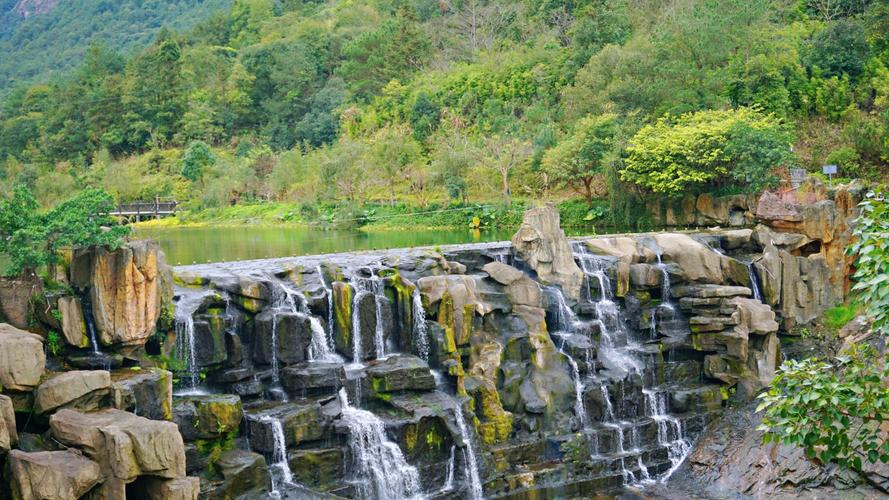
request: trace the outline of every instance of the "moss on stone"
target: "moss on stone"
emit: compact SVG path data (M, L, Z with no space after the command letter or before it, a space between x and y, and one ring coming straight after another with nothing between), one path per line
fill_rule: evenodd
M407 425L404 429L404 438L405 446L408 452L412 452L416 448L418 436L418 430L416 425Z

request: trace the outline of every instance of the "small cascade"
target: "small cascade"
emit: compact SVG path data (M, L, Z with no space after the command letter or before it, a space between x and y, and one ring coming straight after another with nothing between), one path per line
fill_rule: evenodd
M316 269L319 277L320 284L324 288L327 301L327 309L328 315L327 319L328 329L327 333L328 337L328 345L334 345L334 312L335 308L332 288L325 282L323 270L319 264Z
M419 287L415 287L412 293L413 329L414 341L418 356L427 361L429 357L429 347L428 334L426 322L426 315Z
M100 355L102 354L99 344L96 330L92 313L91 301L88 293L83 296L81 303L82 314L84 321L90 340L93 352L93 354Z
M370 292L357 289L353 299L351 315L352 330L351 334L352 338L352 351L353 365L357 367L363 366L363 349L360 322L360 312L359 305L362 298Z
M623 426L621 422L617 420L610 398L609 391L605 383L601 383L600 386L601 395L605 403L605 415L602 424L603 426L614 430L616 439L616 452L620 457L621 467L621 471L625 484L632 484L636 482L636 478L632 471L627 468L625 462L625 456L627 452L625 448L625 439Z
M407 462L398 445L390 441L386 435L383 422L374 414L365 410L352 407L349 403L345 389L340 389L339 398L342 411L342 420L350 430L349 445L353 456L352 473L352 481L359 498L370 499L397 500L411 498L422 498L418 470Z
M385 296L385 284L374 269L370 268L370 278L363 278L357 277L353 279L353 285L357 292L353 300L353 336L356 337L360 336L360 326L355 313L358 308L359 300L365 295L369 293L373 295L375 300L375 311L376 317L374 337L374 346L376 359L385 359L386 351L383 320L383 307L387 304L387 300ZM361 351L353 349L353 354ZM359 339L357 346L361 347Z
M562 343L558 351L565 356L572 368L572 375L575 387L575 416L578 422L579 428L588 428L588 422L585 408L583 400L583 396L585 389L585 382L581 376L577 363L574 358L564 351Z
M668 450L668 457L671 463L671 468L659 479L664 483L683 462L691 449L691 442L684 436L682 422L668 414L666 410L666 394L648 389L643 389L643 394L645 398L649 415L658 425L658 442Z
M444 484L439 491L442 493L449 492L454 489L455 467L456 467L455 460L455 454L456 446L452 446L450 452L449 459L447 465L447 470Z
M600 360L606 367L619 374L641 373L643 368L641 362L630 352L629 348L635 347L629 339L627 329L620 314L619 306L614 299L612 286L604 265L603 259L589 252L585 244L575 243L573 247L574 255L587 278L587 289L590 299L593 300L591 280L596 280L599 286L599 300L593 302L596 312L597 322L600 327L600 335L598 351Z
M274 450L271 457L271 468L270 473L272 481L271 495L275 498L280 498L282 487L293 484L293 475L288 462L286 448L286 443L282 424L280 420L270 416L265 416L261 421L271 426L274 439Z
M197 293L183 293L176 305L175 315L176 347L177 357L186 364L185 368L188 375L184 379L189 389L197 390L200 379L196 359L196 350L194 330L194 314L201 305L206 297L215 293L209 290L204 290Z
M309 361L320 361L339 362L343 359L333 351L332 344L319 319L312 314L309 308L307 299L303 293L284 283L275 281L277 293L273 292L271 307L280 312L291 313L301 315L308 319L312 335L311 341L307 353ZM273 334L273 343L276 343L276 328ZM272 323L276 325L276 319Z
M483 499L483 489L479 474L477 458L474 451L472 438L466 425L461 405L457 404L455 407L455 419L465 445L463 452L467 469L464 473L464 478L468 479L470 488L469 492L471 500L479 500Z
M754 267L754 262L749 260L746 264L749 278L751 283L751 287L754 299L758 301L762 302L761 287L756 273Z

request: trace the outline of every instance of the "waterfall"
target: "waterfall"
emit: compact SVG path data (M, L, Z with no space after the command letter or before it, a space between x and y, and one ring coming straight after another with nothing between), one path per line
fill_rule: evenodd
M641 373L643 368L639 360L628 351L628 347L636 347L629 341L627 329L620 314L619 306L614 299L611 283L602 259L595 255L590 253L585 245L581 243L575 243L573 247L574 255L587 278L587 289L591 301L593 297L590 280L594 279L598 282L600 291L599 300L593 302L596 312L597 322L600 326L599 353L599 358L606 367L619 374Z
M754 267L753 261L747 261L746 264L749 278L751 283L751 287L754 299L758 301L762 302L762 297L760 288L760 284L756 273Z
M359 315L357 313L359 307L360 299L369 293L374 296L376 321L374 336L374 344L376 359L383 359L386 355L383 319L383 306L388 303L385 294L385 285L374 269L370 269L370 278L365 278L355 277L352 283L356 290L355 296L353 300L353 337L359 340L353 340L353 357L356 352L360 353L361 344L360 333Z
M659 479L664 483L682 463L691 450L691 444L688 439L684 437L682 422L669 415L666 410L666 394L643 388L643 394L645 398L649 415L658 425L658 442L668 450L668 457L671 463L671 468Z
M465 459L464 461L467 465L468 470L464 472L464 477L469 479L470 493L471 500L479 500L483 499L483 489L478 470L478 465L472 442L472 438L466 425L461 405L456 403L454 412L455 419L465 445L464 451Z
M352 329L352 350L353 364L359 366L363 364L363 351L360 322L360 309L359 307L360 301L368 292L356 288L355 295L353 299L351 315Z
M572 356L563 350L564 342L560 343L559 352L565 356L572 368L572 372L575 388L575 414L580 428L584 428L588 427L587 417L583 400L583 395L585 388L585 383L581 376L578 365Z
M276 498L280 498L280 490L282 486L293 485L293 475L288 462L286 448L286 443L282 424L280 420L274 417L268 416L264 416L260 421L269 425L272 429L274 441L274 450L271 457L271 467L278 470L280 477L278 477L273 473L270 474L272 478L272 483L271 494Z
M91 300L88 293L83 296L81 303L82 316L83 315L86 328L88 332L94 354L98 355L102 354L99 344L91 308Z
M325 283L323 271L319 264L316 268L321 286L324 288L328 307L328 316L327 320L328 326L328 341L329 345L334 345L334 310L335 308L332 288Z
M450 451L450 455L449 460L447 466L447 470L444 484L439 491L442 493L453 491L454 487L455 465L455 454L456 446L452 446Z
M203 290L199 292L187 292L183 290L177 303L174 316L175 324L177 358L185 363L186 371L188 375L185 379L190 389L196 390L199 384L199 372L196 360L196 351L194 331L194 314L201 305L206 297L215 294L210 290Z
M418 470L407 462L399 447L386 436L383 422L371 412L350 406L345 389L340 389L339 398L342 410L342 420L350 430L349 445L353 458L351 483L355 486L358 497L366 499L397 500L409 498L422 498Z
M423 306L421 294L418 287L415 287L412 293L413 327L414 340L417 353L423 360L428 361L429 357L429 345L425 311Z
M343 360L335 353L331 343L319 319L312 314L308 306L308 301L303 293L282 282L274 281L276 285L273 289L271 307L277 311L296 314L308 319L312 335L307 355L309 361L320 361L339 362ZM276 327L273 332L273 344L277 341ZM273 324L277 326L277 320L273 318Z

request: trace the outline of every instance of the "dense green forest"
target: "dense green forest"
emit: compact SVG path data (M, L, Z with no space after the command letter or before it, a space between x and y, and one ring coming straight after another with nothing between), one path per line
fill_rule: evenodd
M350 1L236 0L229 10L208 17L189 31L161 30L148 47L126 59L105 44L92 44L78 67L64 77L11 90L0 111L0 181L5 192L14 183L27 183L42 202L50 204L85 186L103 187L121 201L172 195L197 209L260 201L289 202L309 208L324 204L401 203L417 206L578 196L591 201L611 196L613 202L702 192L744 192L771 184L789 167L818 171L825 162L839 164L840 176L886 180L889 150L889 2L863 0L356 0Z
M167 26L173 29L188 29L213 14L231 8L231 0L6 0L0 0L0 67L0 96L4 96L17 84L45 80L49 75L62 73L79 65L91 44L101 42L123 53L130 53L148 46L162 27Z

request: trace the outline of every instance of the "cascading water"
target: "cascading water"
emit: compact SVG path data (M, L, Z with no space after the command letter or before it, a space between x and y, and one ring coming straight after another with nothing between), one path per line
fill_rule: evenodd
M666 481L684 461L691 449L691 441L684 436L682 422L668 414L666 408L666 393L643 389L643 393L646 400L649 416L657 423L659 444L666 447L668 451L668 457L671 463L671 467L660 479L661 483Z
M307 354L309 361L324 361L337 362L342 360L334 351L326 333L319 319L312 315L308 305L308 301L303 293L284 283L275 281L275 286L273 290L271 307L276 311L297 314L308 319L312 335ZM273 353L277 343L277 319L273 319L274 328L272 341L274 345ZM273 365L277 364L274 360Z
M178 291L180 298L176 305L175 316L174 314L176 337L176 350L178 359L186 364L185 368L188 375L184 379L189 389L196 391L198 387L200 378L196 358L196 351L194 329L194 314L201 305L206 297L216 293L207 289L199 292L182 290Z
M429 345L426 321L426 315L422 300L421 294L418 287L415 287L412 293L413 332L415 345L418 355L423 359L428 361L429 355Z
M374 297L376 321L374 335L374 346L376 359L384 359L386 354L385 341L385 328L383 324L383 307L387 304L387 300L385 296L385 284L374 269L370 268L370 277L366 278L357 277L353 279L352 283L356 290L355 296L353 300L353 337L357 338L360 337L360 326L356 312L359 308L360 300L367 294L372 294ZM353 349L353 355L361 352L361 342L359 338L357 341L353 341L353 347L357 345L358 349Z
M474 500L481 500L483 497L483 489L478 470L478 462L474 450L472 437L467 428L461 406L457 404L454 411L455 415L455 419L465 445L464 449L465 459L464 461L467 465L467 470L465 476L469 480L470 492L470 497Z
M603 260L599 257L589 252L584 244L578 243L573 246L574 254L587 278L587 288L591 301L593 296L590 280L596 280L599 286L599 300L593 302L596 312L597 322L600 327L600 335L598 351L600 361L609 369L618 374L641 373L643 367L639 360L630 352L630 348L636 347L630 342L626 328L621 317L618 304L614 301L612 287Z
M332 288L325 282L323 270L319 264L316 269L318 274L320 283L324 290L327 301L327 306L328 318L327 316L328 330L327 332L329 345L334 345L334 301Z
M340 389L339 398L342 411L342 420L350 431L349 445L352 455L352 482L359 497L366 499L396 500L412 498L417 499L422 498L418 470L409 464L398 446L389 440L385 433L384 423L375 415L367 410L351 407L345 389Z
M452 446L450 452L449 461L448 459L445 481L443 485L439 491L442 493L451 492L454 488L455 470L456 466L455 461L455 454L456 446Z
M272 483L271 493L273 497L279 498L282 487L289 485L293 485L293 475L288 462L286 448L286 443L282 424L280 420L270 416L265 416L261 421L269 425L272 429L274 441L274 450L271 457L271 468L277 471L277 475L274 471L271 471Z
M81 307L85 325L88 333L93 351L93 354L100 355L102 354L99 344L95 326L89 294L85 294L81 303Z
M762 297L760 284L756 273L754 267L753 261L747 261L746 264L749 278L751 283L751 287L754 299L758 301L762 301Z

